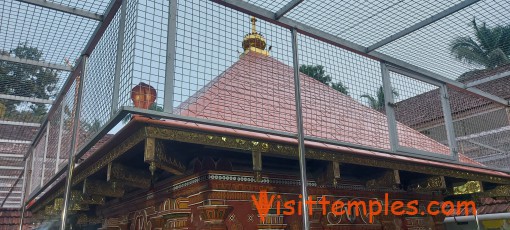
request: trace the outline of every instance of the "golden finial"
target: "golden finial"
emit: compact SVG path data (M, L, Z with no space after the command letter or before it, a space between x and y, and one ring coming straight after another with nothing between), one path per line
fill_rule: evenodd
M252 26L252 34L256 34L257 33L256 30L256 23L257 19L256 18L252 16L251 18Z
M266 41L264 37L256 31L256 24L257 20L256 18L252 16L251 19L251 33L247 34L244 38L242 44L244 50L244 54L246 54L249 52L253 52L261 54L262 54L268 57L269 53L266 49L265 51L266 45Z

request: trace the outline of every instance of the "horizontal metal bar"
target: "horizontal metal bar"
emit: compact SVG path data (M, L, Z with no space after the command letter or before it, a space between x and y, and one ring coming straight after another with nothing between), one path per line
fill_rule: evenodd
M13 57L8 55L0 55L0 61L6 61L16 63L25 64L42 67L58 70L68 71L72 71L72 68L64 65L51 63L43 61L39 61L27 59L22 59L17 57Z
M23 168L24 167L12 166L8 166L0 165L0 169L11 170L22 170Z
M475 138L484 137L484 136L497 134L503 132L510 131L510 126L505 126L503 127L487 131L480 132L478 133L472 134L465 136L457 137L457 139L458 141L462 140L466 140Z
M0 179L18 179L18 176L2 176L4 175L0 176ZM21 179L23 179L22 177Z
M416 74L413 72L407 71L406 69L398 68L392 66L388 66L388 70L391 72L397 73L414 79L433 85L438 86L436 87L441 87L442 83L440 81L430 78L428 78L418 74Z
M25 156L21 154L0 154L0 158L5 158L3 157L7 158L11 157L12 158L22 158ZM1 175L0 177L1 179Z
M0 94L0 99L4 99L11 100L27 102L39 103L48 104L52 104L54 100L35 98L29 97L25 97L12 95Z
M474 158L470 158L482 164L487 162L499 160L508 159L510 158L510 154L507 154L500 153L496 154L493 154L485 156Z
M429 25L441 19L467 7L481 0L466 0L462 2L453 6L434 15L409 27L386 38L368 47L366 50L367 53L379 48L385 45L405 36L413 32Z
M19 126L36 127L40 127L40 124L38 123L30 123L24 122L10 121L0 120L0 125L8 125Z
M20 144L29 144L33 143L31 141L17 140L4 139L0 139L0 143L5 143Z
M488 77L482 79L467 83L466 84L467 87L473 87L477 85L478 85L495 80L506 77L510 76L510 71L505 71L507 72L498 73L492 76Z
M288 3L276 12L274 18L277 20L284 16L287 13L304 1L305 0L292 0L292 1Z
M317 39L347 50L367 57L375 60L382 61L393 66L409 70L426 77L453 86L462 90L488 99L504 105L508 107L508 101L485 92L469 88L464 84L445 77L438 74L384 54L374 51L366 54L366 47L360 45L346 40L304 24L282 16L279 20L275 20L274 13L270 11L242 0L209 0L222 5L257 17L288 29L296 28L300 33Z
M92 20L101 21L103 20L103 16L99 14L88 11L81 9L71 7L48 1L44 0L16 0L22 2L29 4L35 5L49 9L55 10L66 13L90 19Z
M14 194L20 194L23 192L19 191L12 191L11 193ZM1 191L0 189L0 194L2 194L9 193L9 191Z
M9 197L5 196L0 196L0 199L4 199L7 198L8 200L11 199L21 199L21 197L19 196L7 196Z

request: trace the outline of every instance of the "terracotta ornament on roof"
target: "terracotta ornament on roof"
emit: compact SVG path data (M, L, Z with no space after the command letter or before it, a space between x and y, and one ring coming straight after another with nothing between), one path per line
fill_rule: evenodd
M252 32L246 35L243 40L242 44L244 51L243 55L252 52L258 53L267 56L269 56L269 51L266 50L266 41L264 37L259 33L256 30L256 23L257 19L255 17L251 17L252 28Z

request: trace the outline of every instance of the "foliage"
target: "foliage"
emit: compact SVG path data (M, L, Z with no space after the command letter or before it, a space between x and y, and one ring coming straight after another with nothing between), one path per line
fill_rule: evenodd
M510 26L497 26L493 28L488 28L484 22L480 27L477 24L474 18L472 24L474 31L474 38L468 37L458 37L450 43L450 50L456 59L465 63L481 65L488 69L490 69L510 63Z
M334 89L346 95L348 95L348 88L340 81L336 83L332 82L332 78L327 74L326 73L323 66L321 65L301 65L299 69L300 72L305 74L317 80L326 85L330 86Z
M58 80L58 71L42 67L30 66L4 61L0 61L0 94L4 94L17 96L30 97L44 99L48 99L56 94L56 84ZM47 113L47 108L45 104L33 103L29 103L17 101L3 100L1 103L5 105L7 115L12 117L27 116L31 115L36 117L41 118ZM43 53L36 48L29 46L25 43L23 43L9 52L2 52L2 55L13 55L18 58L39 61L41 60ZM28 105L29 110L20 111L17 107L23 103Z
M363 98L364 98L368 99L369 105L372 108L376 110L379 110L384 108L385 104L385 100L384 91L382 86L380 86L376 92L376 97L371 96L373 95L365 94L360 96ZM395 98L399 96L399 93L394 89L392 89L392 92Z
M94 121L90 123L86 122L82 122L82 126L86 132L90 133L94 133L98 132L101 128L102 125L101 124L100 120L96 119L94 119Z

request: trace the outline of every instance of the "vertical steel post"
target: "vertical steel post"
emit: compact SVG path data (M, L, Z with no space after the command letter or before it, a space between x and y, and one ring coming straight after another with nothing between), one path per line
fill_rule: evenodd
M19 230L23 230L24 217L25 211L25 198L26 188L27 178L27 174L28 168L27 170L28 163L27 159L24 159L25 162L24 163L23 182L21 193L21 200L20 221Z
M82 62L80 78L76 85L78 88L78 93L76 101L76 110L73 119L73 127L69 157L68 162L68 173L66 179L66 185L64 195L64 202L62 211L61 216L61 223L60 230L65 230L67 219L72 182L73 173L75 165L76 144L79 126L79 122L81 106L82 97L85 79L87 74L87 70L88 56L84 55L82 58Z
M65 105L64 101L62 101L61 106L61 112L59 128L58 141L57 152L56 156L55 169L55 174L57 174L59 169L60 162L60 158L62 141L63 130L64 120L65 109Z
M31 150L31 154L28 156L31 157L31 166L30 171L31 169L31 174L29 184L31 189L32 189L33 183L33 178L34 166L34 162L36 161L35 157L36 151L35 152L35 148L34 146Z
M177 21L177 0L169 0L169 9L167 35L167 49L166 56L165 83L163 111L169 113L173 113L174 91L175 66L176 50L176 43Z
M48 149L49 137L51 122L49 121L47 122L46 131L45 146L44 151L42 165L41 181L40 186L42 187L44 184L45 175L46 165L46 161Z
M452 158L455 160L459 161L457 144L453 122L450 104L449 95L448 93L446 84L442 84L440 87L440 91L441 103L444 115L445 128L446 130L448 143L451 153Z
M399 145L398 140L398 135L396 118L394 108L394 100L389 71L385 63L381 62L381 70L383 85L384 99L384 103L388 126L390 145L390 149L395 152L397 151Z
M308 212L308 206L306 202L308 198L307 188L306 165L306 157L305 155L306 151L304 142L304 138L303 119L302 114L301 93L300 86L298 50L297 38L298 32L294 27L291 31L292 33L292 45L293 57L294 77L295 99L296 111L298 139L299 156L300 172L301 186L303 214L303 225L304 229L308 230L310 226Z
M125 28L127 1L122 1L120 11L119 25L118 30L116 59L113 90L112 99L110 118L114 116L117 110L119 105L120 83L121 74L122 66L123 51Z

